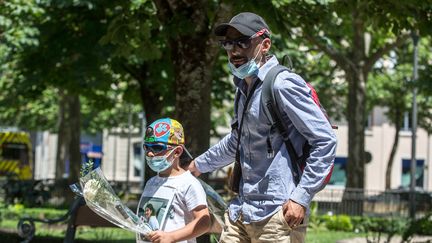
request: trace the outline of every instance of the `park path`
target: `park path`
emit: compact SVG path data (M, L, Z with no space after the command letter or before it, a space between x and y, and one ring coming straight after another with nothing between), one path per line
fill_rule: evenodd
M417 236L413 238L413 240L409 242L411 243L432 243L432 236ZM357 237L359 238L355 238L340 240L336 241L336 243L367 243L366 239L361 237ZM396 237L392 237L391 241L387 243L400 243L403 241L402 240L400 236L394 236ZM379 243L386 243L385 238L383 239L381 239ZM373 243L377 243L379 242L375 242Z

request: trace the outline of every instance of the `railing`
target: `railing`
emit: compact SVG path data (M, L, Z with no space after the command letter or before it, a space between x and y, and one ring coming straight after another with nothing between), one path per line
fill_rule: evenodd
M341 189L327 188L315 195L314 199L318 204L318 214L339 214L371 216L396 217L408 217L409 214L410 190L392 190L388 191L368 190L346 188L348 189L340 188ZM432 192L416 191L415 194L416 212L416 216L420 217L428 212L432 211Z

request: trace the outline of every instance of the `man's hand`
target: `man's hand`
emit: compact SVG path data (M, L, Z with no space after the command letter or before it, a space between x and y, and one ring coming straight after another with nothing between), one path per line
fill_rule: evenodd
M282 208L283 210L284 217L286 221L291 228L297 227L300 223L301 224L305 216L306 211L305 207L295 202L295 201L290 200L284 204Z
M175 241L171 234L167 232L159 231L152 231L148 236L152 243L171 243L175 242Z
M202 172L199 172L195 164L195 160L192 160L187 168L187 170L189 170L194 176L198 177L201 173Z

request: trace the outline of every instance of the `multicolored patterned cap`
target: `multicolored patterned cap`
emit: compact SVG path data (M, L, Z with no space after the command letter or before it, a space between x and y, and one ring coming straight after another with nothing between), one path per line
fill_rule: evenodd
M173 119L169 118L163 118L155 121L147 127L146 133L144 141L146 143L162 143L172 145L182 145L184 150L180 158L182 160L189 162L194 158L189 152L184 145L185 141L184 136L184 131L182 125L177 121Z
M163 118L155 121L147 127L145 138L145 143L161 143L173 145L180 145L185 143L184 136L184 131L182 125L177 121L173 119L169 118Z

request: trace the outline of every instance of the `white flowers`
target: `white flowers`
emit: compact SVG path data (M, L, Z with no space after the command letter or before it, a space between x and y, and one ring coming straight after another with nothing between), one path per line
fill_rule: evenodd
M88 200L93 201L98 193L98 191L100 187L100 183L95 179L90 179L85 183L83 191L84 197Z
M88 207L100 216L122 228L145 235L152 231L150 227L145 223L127 207L124 205L115 193L110 184L106 179L99 167L98 168L94 170L88 170L86 174L81 176L80 183L82 190L82 195L84 198Z

